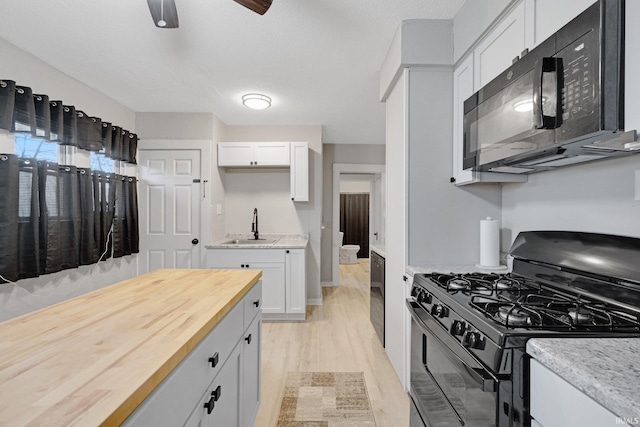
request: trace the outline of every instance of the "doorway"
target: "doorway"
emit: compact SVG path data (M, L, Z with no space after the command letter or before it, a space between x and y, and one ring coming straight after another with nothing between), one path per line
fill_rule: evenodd
M346 177L350 175L357 175L366 176L369 181L369 226L368 225L369 244L382 244L384 241L384 177L385 165L351 164L336 164L333 165L333 195L332 236L332 286L338 286L339 282L339 252L341 244L339 233L340 229L340 187L341 177ZM368 249L364 257L369 258Z
M203 221L211 210L206 188L210 171L210 141L165 141L139 141L139 164L140 254L138 258L138 269L140 274L162 268L200 268L204 263L204 245L208 243L211 234L209 221ZM176 149L179 143L180 149Z

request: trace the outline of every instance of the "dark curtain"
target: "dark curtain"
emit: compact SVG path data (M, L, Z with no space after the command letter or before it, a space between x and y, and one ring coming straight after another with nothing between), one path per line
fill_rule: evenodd
M40 247L39 238L39 221L38 178L37 161L34 159L19 159L19 166L18 235L18 279L37 277L40 273L40 268L39 263L40 259L39 252Z
M359 245L360 249L358 253L358 258L368 258L369 250L369 193L342 193L340 196L340 229L344 234L343 245Z
M139 252L137 180L131 177L94 172L89 169L24 158L11 154L0 154L0 276L12 281L95 263L113 256L118 257ZM72 106L64 105L62 101L50 101L47 95L33 94L32 89L9 80L0 80L0 128L8 131L28 133L44 142L56 142L61 145L71 145L85 150L102 152L113 160L136 163L137 135L96 117L92 117Z
M19 160L16 155L0 155L0 242L2 242L2 249L0 249L0 274L7 279L13 281L18 280L18 252L17 248L18 238L18 218L19 214L18 205L19 196L16 190L19 186ZM0 107L0 119L2 112Z

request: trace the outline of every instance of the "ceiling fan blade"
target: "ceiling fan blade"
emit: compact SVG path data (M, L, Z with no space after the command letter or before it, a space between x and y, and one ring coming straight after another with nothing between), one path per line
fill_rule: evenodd
M155 25L160 28L178 28L179 26L177 11L174 0L147 0L150 12Z
M273 0L232 0L239 4L263 16L271 6Z

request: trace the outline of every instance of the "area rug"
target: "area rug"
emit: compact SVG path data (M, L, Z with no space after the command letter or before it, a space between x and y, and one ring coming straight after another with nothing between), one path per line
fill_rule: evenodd
M375 422L366 388L363 372L288 372L286 380L278 420L277 427L375 427Z

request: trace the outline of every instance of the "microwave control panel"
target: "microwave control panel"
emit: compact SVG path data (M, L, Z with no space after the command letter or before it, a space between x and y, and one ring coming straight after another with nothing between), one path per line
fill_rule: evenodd
M555 56L563 58L564 76L564 85L562 93L563 121L584 117L593 114L598 104L595 84L598 80L596 64L597 52L592 52L592 48L595 44L594 35L596 31L591 31L561 51Z

